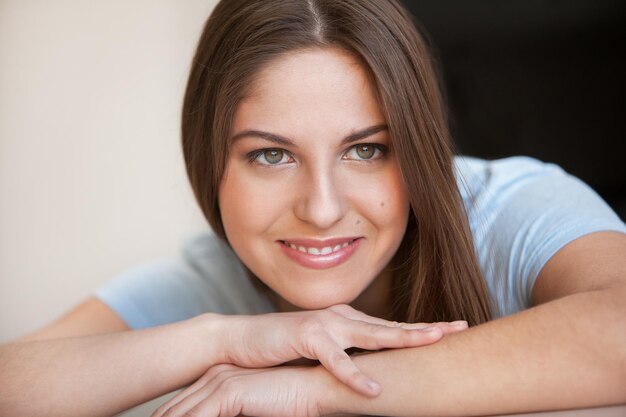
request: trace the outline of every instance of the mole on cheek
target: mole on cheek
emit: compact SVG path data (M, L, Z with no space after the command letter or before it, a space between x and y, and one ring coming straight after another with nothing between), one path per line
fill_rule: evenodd
M357 225L360 224L360 220L357 220L356 223Z
M384 207L385 203L383 202L381 202L380 205L382 207Z

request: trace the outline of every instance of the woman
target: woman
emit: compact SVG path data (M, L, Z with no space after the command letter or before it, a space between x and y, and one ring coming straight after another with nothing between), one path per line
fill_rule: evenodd
M475 415L590 406L623 402L625 333L619 319L624 316L626 227L591 190L556 167L525 158L489 162L451 156L443 107L428 52L404 10L395 1L365 0L228 0L218 4L204 29L192 67L183 110L183 144L189 177L198 201L217 236L203 235L187 244L182 261L139 268L118 278L65 318L21 342L3 347L3 371L13 383L0 387L9 397L0 404L2 414L38 415L42 410L63 415L107 415L196 381L156 411L154 415L289 416L342 413L384 415ZM350 346L366 349L397 348L350 358L342 351ZM321 366L273 366L302 358L319 359ZM399 326L386 319L418 324ZM80 394L80 404L66 401Z

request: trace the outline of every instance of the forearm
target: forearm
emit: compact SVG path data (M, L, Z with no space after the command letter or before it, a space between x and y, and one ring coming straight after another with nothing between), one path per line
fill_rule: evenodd
M16 343L0 346L0 415L41 416L72 416L79 415L102 416L111 415L188 384L196 379L209 367L219 361L218 338L214 333L215 316L204 315L180 323L143 330L73 338Z
M340 410L361 414L407 416L430 415L479 415L581 407L624 402L626 398L623 388L626 384L626 329L623 323L625 293L621 290L582 293L563 298L514 315L447 336L438 343L420 348L386 351L356 358L358 366L382 385L383 393L375 399L364 399L328 379L335 397L330 400Z

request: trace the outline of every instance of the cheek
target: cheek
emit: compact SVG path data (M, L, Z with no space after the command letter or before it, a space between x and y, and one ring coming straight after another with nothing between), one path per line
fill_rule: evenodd
M379 228L379 232L386 232L403 235L408 217L409 208L409 204L407 192L398 172L394 169L390 169L362 179L358 185L352 184L347 188L351 189L352 200L358 202L359 210L373 224Z
M282 190L284 186L279 182L270 183L260 180L254 176L246 174L245 170L238 168L227 168L219 189L219 203L220 211L225 230L230 240L235 234L259 232L269 227L278 215L284 211L284 204L281 200L281 196L288 195Z

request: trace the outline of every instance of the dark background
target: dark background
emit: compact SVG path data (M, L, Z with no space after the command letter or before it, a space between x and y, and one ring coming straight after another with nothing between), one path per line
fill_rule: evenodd
M626 0L404 0L404 4L414 15L420 28L428 35L443 75L444 88L450 110L451 128L458 153L492 159L515 155L525 155L558 164L590 185L626 220L626 137L624 131L624 104L626 100L626 71L623 63L626 49Z

